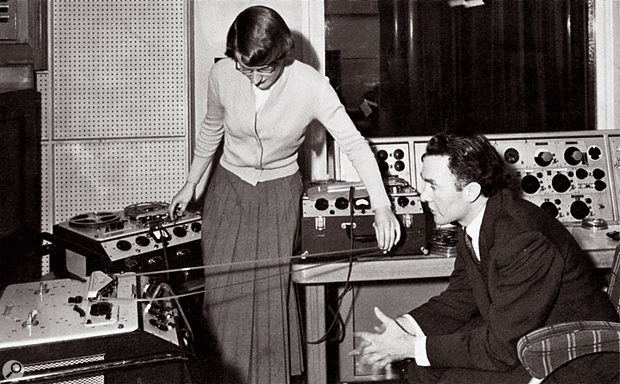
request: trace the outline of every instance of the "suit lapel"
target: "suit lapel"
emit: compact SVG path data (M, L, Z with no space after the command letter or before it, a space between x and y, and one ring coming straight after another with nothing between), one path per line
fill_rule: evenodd
M458 253L464 257L467 274L468 274L474 297L478 305L478 308L481 314L484 318L488 318L488 309L490 305L490 302L487 283L487 273L488 269L484 268L486 263L482 262L478 262L474 255L472 255L465 243L465 238L466 234L464 230L460 230L459 237ZM482 255L482 244L480 244L481 252Z

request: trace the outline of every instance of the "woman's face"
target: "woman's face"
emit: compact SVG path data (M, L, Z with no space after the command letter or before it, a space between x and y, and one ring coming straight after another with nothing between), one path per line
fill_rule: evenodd
M264 66L254 67L245 66L238 58L235 62L236 69L245 76L259 89L266 90L270 88L279 78L283 72L284 64L282 60Z

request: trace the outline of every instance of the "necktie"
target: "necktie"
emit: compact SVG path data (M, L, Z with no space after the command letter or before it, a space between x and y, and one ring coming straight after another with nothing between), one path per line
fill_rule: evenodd
M465 244L467 248L475 262L479 262L478 258L476 254L473 246L471 237L465 231L465 237L464 235L465 240Z

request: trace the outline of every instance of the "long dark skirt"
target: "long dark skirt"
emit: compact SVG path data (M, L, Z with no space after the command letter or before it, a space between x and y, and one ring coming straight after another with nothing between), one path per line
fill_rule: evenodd
M257 184L253 186L218 165L211 181L205 198L202 235L204 265L219 265L211 269L207 268L205 274L205 295L203 312L226 370L226 381L244 383L288 383L291 374L298 374L301 369L301 350L298 318L296 314L290 281L289 259L293 252L300 213L300 199L302 191L301 176L297 173L287 177Z

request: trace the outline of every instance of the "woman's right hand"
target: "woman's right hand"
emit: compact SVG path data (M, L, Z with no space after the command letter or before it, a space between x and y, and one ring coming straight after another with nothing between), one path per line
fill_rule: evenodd
M186 182L179 192L174 196L169 206L169 216L174 220L183 215L188 205L191 201L194 195L196 184L190 182Z

